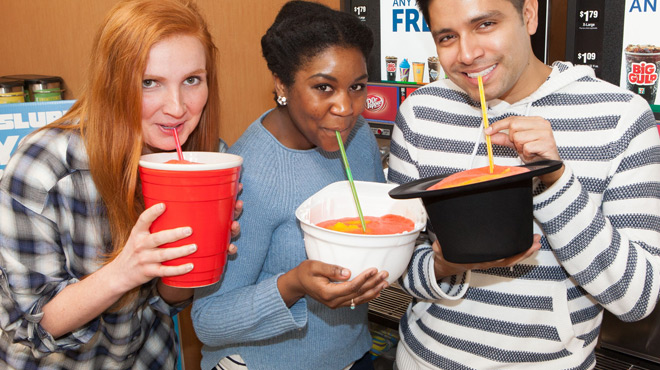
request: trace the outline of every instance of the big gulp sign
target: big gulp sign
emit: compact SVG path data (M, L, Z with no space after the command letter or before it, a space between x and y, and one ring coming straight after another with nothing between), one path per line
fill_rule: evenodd
M628 80L631 84L642 85L654 85L658 77L657 68L655 63L639 62L641 63L631 63L631 71L628 75Z

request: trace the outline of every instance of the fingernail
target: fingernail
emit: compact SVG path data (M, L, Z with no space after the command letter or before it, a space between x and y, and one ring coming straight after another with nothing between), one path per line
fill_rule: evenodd
M493 128L489 127L485 129L484 132L485 134L490 135L492 131L492 129Z
M158 207L157 209L162 211L163 210L165 209L165 205L164 203L160 203L159 202Z
M197 249L197 248L196 244L193 244L189 246L189 252L191 252L191 253L196 251Z
M186 271L190 271L193 270L194 266L192 263L190 263L186 265Z
M347 269L341 269L341 276L347 277L350 276L350 271Z
M183 232L184 235L187 236L191 235L192 233L192 228L188 227L186 227Z

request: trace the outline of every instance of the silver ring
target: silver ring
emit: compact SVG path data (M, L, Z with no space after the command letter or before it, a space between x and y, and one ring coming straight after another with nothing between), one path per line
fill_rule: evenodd
M356 309L355 308L354 300L352 299L351 298L351 302L350 309L352 310Z

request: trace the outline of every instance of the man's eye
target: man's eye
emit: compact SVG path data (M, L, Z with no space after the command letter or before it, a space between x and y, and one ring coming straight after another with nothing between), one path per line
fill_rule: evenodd
M454 38L454 36L452 35L446 35L438 38L438 43L441 43L446 42Z
M487 21L483 23L480 26L480 28L487 28L494 25L495 23L491 21Z

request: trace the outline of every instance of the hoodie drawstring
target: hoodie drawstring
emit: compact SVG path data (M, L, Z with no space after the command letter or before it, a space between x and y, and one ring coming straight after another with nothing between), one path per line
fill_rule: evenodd
M527 105L524 115L526 117L528 117L533 103L534 102L530 100L528 104Z
M469 169L474 168L474 162L479 146L481 142L485 142L484 123L483 118L479 127L478 134L477 138L475 140L475 144L473 148L467 168ZM526 106L525 111L523 116L528 117L530 113L532 107L533 101L529 101ZM523 164L522 159L520 164Z
M483 139L484 143L485 141L484 126L484 122L482 118L478 131L478 135L475 140L475 144L473 148L473 150L471 154L470 160L467 167L469 169L474 168L474 162L478 148Z

